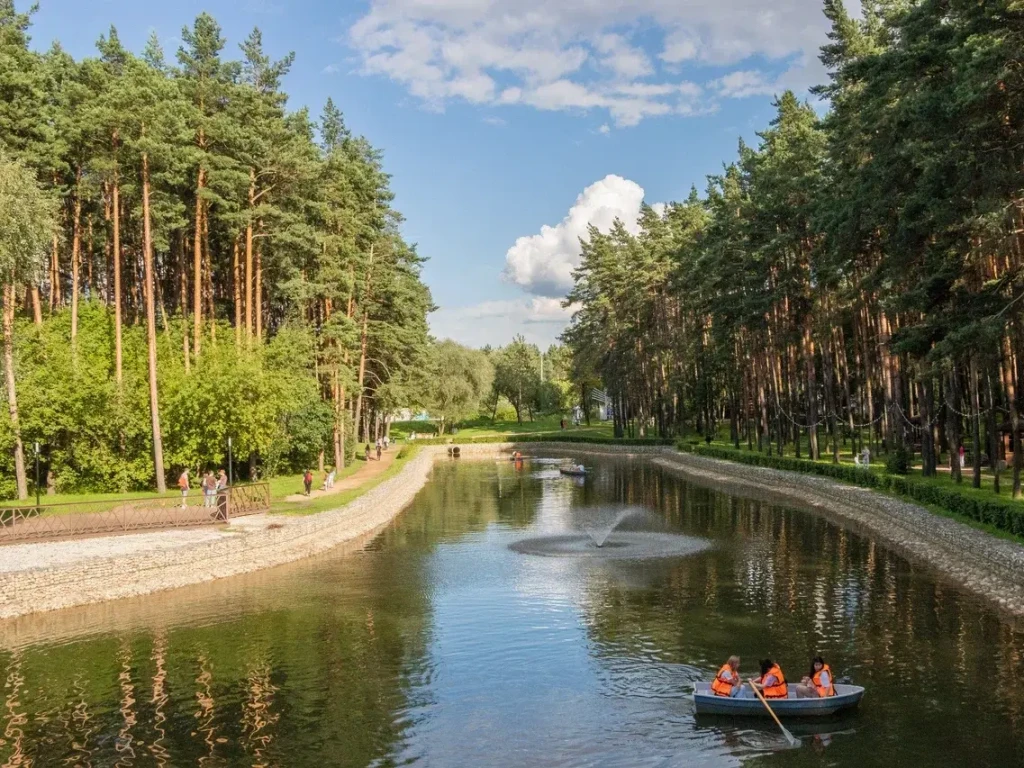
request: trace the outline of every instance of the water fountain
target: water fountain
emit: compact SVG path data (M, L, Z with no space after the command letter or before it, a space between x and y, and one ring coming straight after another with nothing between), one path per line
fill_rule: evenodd
M632 507L626 507L618 512L609 524L594 528L587 526L584 529L598 548L602 548L613 531L628 518L638 516L644 513L644 509Z
M620 530L619 526L627 520L642 517L647 511L636 507L606 507L588 511L589 516L603 522L600 526L593 523L584 526L584 533L570 533L544 536L516 541L509 548L518 553L554 557L575 557L609 559L638 559L680 557L694 554L707 549L712 545L709 541L684 535L645 530Z

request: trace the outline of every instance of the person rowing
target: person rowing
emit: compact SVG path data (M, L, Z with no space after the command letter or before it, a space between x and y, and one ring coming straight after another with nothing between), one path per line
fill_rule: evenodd
M788 698L788 686L781 668L769 658L760 661L761 674L759 678L750 680L750 683L760 691L766 699L775 699Z
M711 689L716 696L731 697L739 697L743 689L742 680L738 672L740 661L740 656L732 655L720 669L711 685Z
M795 686L797 698L822 698L836 695L833 680L832 671L821 656L817 656L812 659L809 675L804 677L799 685Z

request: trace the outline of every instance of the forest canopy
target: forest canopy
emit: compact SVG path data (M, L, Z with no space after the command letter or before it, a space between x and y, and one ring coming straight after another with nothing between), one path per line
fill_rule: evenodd
M374 434L387 410L404 401L412 374L427 363L427 317L433 302L420 276L422 260L402 236L381 154L364 138L351 134L337 105L329 99L315 119L306 108L291 109L281 86L294 58L271 59L257 28L231 52L216 21L205 12L182 30L179 50L165 53L154 35L141 53L125 49L114 26L97 41L95 55L76 61L57 44L42 54L30 49L31 14L17 12L12 0L0 2L0 180L23 170L41 194L26 200L26 227L44 230L17 259L3 248L5 386L10 418L0 420L0 497L26 494L26 454L38 443L45 474L60 491L159 488L184 467L199 468L223 461L230 437L244 477L302 468L321 461L340 466L353 454L353 441Z
M833 27L820 55L829 79L816 90L830 108L823 116L788 91L775 100L776 115L752 147L741 143L736 157L699 192L659 213L644 208L636 236L620 225L605 233L590 231L567 303L581 307L566 334L578 380L593 376L603 382L615 405L617 428L675 436L694 431L710 439L726 429L732 442L782 454L787 445L816 459L830 449L835 462L845 440L898 456L918 455L925 475L935 474L941 453L956 454L965 444L978 486L983 460L998 474L1004 460L1012 461L1013 493L1019 497L1024 450L1013 450L1022 434L1020 382L1024 371L1024 140L1024 6L1016 0L866 0L861 18L852 18L839 0L825 0L824 10ZM960 462L950 464L959 482Z

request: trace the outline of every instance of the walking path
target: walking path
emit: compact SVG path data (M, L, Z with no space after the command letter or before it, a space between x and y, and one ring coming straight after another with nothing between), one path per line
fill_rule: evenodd
M301 492L284 497L286 502L302 502L339 493L343 491L356 489L366 482L383 473L392 465L397 455L397 450L393 449L384 452L380 461L373 459L367 462L354 473L340 480L337 480L332 488L328 490L322 490L322 483L320 489L314 489L309 496Z

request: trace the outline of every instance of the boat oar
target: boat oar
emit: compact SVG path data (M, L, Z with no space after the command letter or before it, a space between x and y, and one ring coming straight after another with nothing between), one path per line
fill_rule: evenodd
M783 725L772 709L767 700L759 689L750 680L750 687L754 690L755 694L761 701L775 722L779 727L790 745L793 746L800 746L800 741L793 736Z

